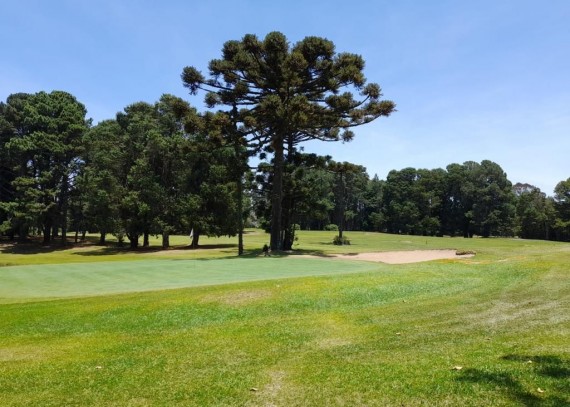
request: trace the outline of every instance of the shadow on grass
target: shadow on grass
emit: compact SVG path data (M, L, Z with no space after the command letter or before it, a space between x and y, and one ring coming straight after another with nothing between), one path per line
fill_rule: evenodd
M49 245L42 245L41 238L35 239L31 239L23 243L3 241L0 242L0 253L30 255L81 248L87 249L72 252L73 255L91 257L117 255L126 253L135 255L140 254L157 253L161 252L167 255L171 251L187 251L190 253L204 251L204 256L203 260L216 259L243 258L249 258L264 257L261 247L247 250L240 256L237 255L237 244L230 243L226 244L210 244L200 245L195 248L189 245L179 246L174 246L164 249L160 246L140 247L133 249L126 245L120 246L115 242L109 242L104 245L99 245L99 238L96 236L87 236L85 240L75 243L73 238L68 239L68 243L64 245L57 241ZM324 250L308 249L295 249L290 251L275 251L271 253L271 257L277 258L281 258L301 256L312 256L326 258L331 258L335 256L334 254L327 254ZM223 255L212 258L206 253L211 250L221 250L226 252ZM347 255L355 255L358 253L350 253Z
M570 362L557 356L548 355L542 356L508 355L500 358L505 361L532 366L533 373L546 378L549 384L543 386L548 388L539 390L541 384L537 384L535 388L530 390L514 375L505 371L495 372L478 369L466 369L458 379L460 381L477 383L493 389L501 389L510 398L514 401L528 407L548 406L549 407L570 406Z
M166 254L170 251L183 251L194 252L200 250L209 251L207 250L226 249L237 248L237 244L213 244L209 245L200 245L195 248L191 246L174 246L164 249L160 246L140 247L133 249L127 246L121 247L115 245L113 246L102 246L98 249L80 252L82 251L73 253L74 255L85 256L94 256L111 255L124 253L135 254L145 254L162 252Z
M237 251L237 245L219 245L215 248L236 248L235 252L226 252L227 254L215 257L193 258L193 260L204 260L202 261L225 259L248 259L268 257L271 258L291 258L305 256L311 256L325 258L332 258L336 256L333 254L328 254L320 250L313 250L297 249L289 251L273 251L269 256L265 256L261 248L259 249L253 249L245 250L241 256L238 256ZM212 246L204 247L200 246L199 248L213 248L213 244ZM172 259L175 260L188 260L186 259Z
M89 247L96 246L99 240L98 237L87 236L84 240L76 242L73 237L68 237L65 245L62 243L59 237L55 238L54 241L47 245L43 244L41 237L35 238L29 238L22 242L1 240L0 253L13 254L31 254L29 255L68 250L73 248L82 247Z

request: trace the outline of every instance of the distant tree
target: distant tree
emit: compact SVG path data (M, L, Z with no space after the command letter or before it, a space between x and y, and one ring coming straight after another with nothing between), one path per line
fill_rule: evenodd
M192 137L192 133L196 131L198 118L196 110L185 101L172 95L164 94L154 106L157 123L157 132L152 132L147 142L145 153L150 165L151 170L157 177L160 199L156 202L158 209L154 223L155 229L162 235L162 248L168 248L170 244L169 235L178 231L189 229L189 215L195 208L193 199L185 184L193 161L194 151Z
M78 185L81 192L81 207L76 212L81 211L86 227L100 234L99 244L105 244L107 234L111 233L120 234L121 230L119 209L121 200L125 192L124 190L126 178L125 169L123 163L127 140L124 131L115 120L105 120L90 129L84 137L85 152L83 156L84 166L78 179Z
M512 188L512 184L508 179L506 174L498 164L488 160L483 160L479 166L475 166L471 175L473 178L476 191L472 213L473 219L480 235L484 237L488 237L492 235L507 236L513 236L513 231L515 211L515 198Z
M143 235L143 246L148 246L149 235L162 235L162 247L169 247L169 235L175 231L195 229L194 236L195 244L201 233L211 233L201 226L200 202L204 200L202 184L207 177L200 178L207 169L216 163L208 159L210 148L204 146L203 137L199 134L200 120L195 110L181 99L170 95L163 95L159 101L152 105L144 102L140 102L127 106L124 111L117 114L117 122L123 135L121 167L117 169L119 182L122 193L119 203L120 233L124 232L133 248L137 247L139 238Z
M12 138L16 137L19 127L18 120L12 116L19 111L12 105L17 98L17 95L11 95L8 99L7 103L0 102L0 234L7 233L13 238L16 233L21 232L16 224L12 219L11 212L12 202L15 197L15 192L13 182L16 177L15 168L17 164L15 157L12 157L8 150L7 145Z
M474 233L474 228L470 212L472 208L475 195L475 188L469 175L469 169L478 163L463 165L454 163L447 166L446 168L444 198L442 204L441 223L442 221L442 233L453 236L461 234L465 237L471 237Z
M366 185L368 178L364 167L347 162L330 162L327 169L332 172L334 176L334 203L335 201L334 216L335 222L338 227L338 240L342 245L343 239L343 232L346 230L347 220L352 220L361 209L359 206L363 202Z
M417 172L417 183L416 194L420 216L418 234L433 236L443 234L442 227L443 202L445 198L446 180L446 172L442 169L435 169L429 170L420 168Z
M147 245L149 233L160 233L154 219L158 216L162 198L158 175L151 168L148 151L149 140L153 137L158 137L159 131L157 119L153 105L145 102L137 102L126 107L123 112L118 113L116 119L124 135L122 158L120 162L121 168L119 177L122 193L119 205L119 212L121 224L121 233L125 233L130 243L131 249L139 246L139 238L143 236L143 246Z
M552 204L552 200L547 198L545 194L538 188L529 184L524 184L518 183L513 186L513 190L516 196L516 223L517 233L521 238L530 239L550 239L551 229L554 219L554 207Z
M271 247L280 250L283 246L282 204L285 148L291 155L296 144L311 139L348 141L353 138L352 127L367 123L381 116L388 116L394 109L394 102L380 100L381 94L380 87L375 84L367 84L363 74L364 62L359 55L344 53L336 54L333 42L317 37L308 37L291 47L283 34L275 32L268 34L262 42L254 35L247 35L240 41L229 41L224 44L221 59L213 60L209 63L210 79L206 79L195 67L185 67L182 77L185 86L194 94L200 89L207 90L206 101L209 106L222 105L234 110L239 109L239 121L249 132L249 140L273 154L273 179L271 229ZM362 99L355 99L351 90L358 91Z
M378 179L380 178L376 175L371 179L370 179L367 186L365 195L366 203L365 209L366 213L366 220L364 225L364 229L378 232L385 231L385 218L383 212L383 197L385 181Z
M302 228L321 230L330 222L331 214L334 209L334 175L325 169L319 167L307 169L298 183L300 191L295 210L300 224Z
M232 147L221 147L214 145L207 138L193 139L197 149L190 166L186 181L186 187L193 200L193 210L188 214L190 227L193 231L192 247L197 247L201 235L214 236L230 235L235 236L238 232L238 208L235 177L233 173L232 160L235 154Z
M235 103L230 111L219 111L215 113L208 112L203 116L203 132L206 136L206 140L211 143L213 148L217 150L225 150L224 154L229 177L234 181L236 186L235 191L237 232L238 238L238 255L244 254L244 246L243 237L245 220L248 216L250 208L246 207L246 183L251 181L252 176L248 161L250 156L254 154L254 150L249 148L247 140L248 133L240 123L240 116Z
M383 190L384 210L384 214L387 230L390 233L417 234L419 230L419 225L421 217L420 211L418 207L419 200L417 195L417 172L415 168L406 168L399 171L393 170L389 172Z
M43 242L49 244L60 228L62 243L66 241L69 196L77 175L80 155L82 148L81 139L90 124L86 119L86 108L67 92L55 91L50 93L42 92L34 94L16 94L8 98L4 118L11 126L11 137L3 144L12 161L14 178L11 187L13 198L9 205L4 206L12 222L19 227L22 233L33 224L40 224L43 232Z
M480 163L469 161L462 164L451 164L447 166L445 194L442 209L443 231L452 235L460 231L465 237L471 237L476 234L486 237L493 235L509 236L514 234L515 199L511 183L500 166L492 161L485 160Z
M559 182L556 186L554 192L554 202L556 213L555 227L557 235L557 240L570 241L570 177L569 179Z

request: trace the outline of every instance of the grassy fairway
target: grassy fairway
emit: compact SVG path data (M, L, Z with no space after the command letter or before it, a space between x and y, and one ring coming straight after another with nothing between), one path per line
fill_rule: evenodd
M108 262L15 266L0 268L0 303L31 301L42 299L100 295L208 285L260 280L369 271L380 267L371 263L320 259L280 258L246 258L199 260L168 260Z
M570 245L507 239L433 239L353 233L349 252L425 248L458 248L478 251L474 259L391 266L314 259L264 258L177 261L140 252L139 261L66 265L0 268L0 287L20 272L24 283L4 292L21 291L17 300L29 302L0 305L0 406L317 406L570 406ZM35 289L26 294L25 287L56 287L58 282L75 291L56 295L88 295L116 288L121 291L137 286L139 290L192 285L201 278L205 284L267 277L276 279L155 291L42 301ZM299 248L313 253L336 250L323 233L302 233ZM37 263L53 263L52 253L34 254ZM256 247L266 239L262 234L249 242ZM92 262L112 254L84 256ZM92 289L105 280L114 282L107 287ZM1 254L7 263L18 263L8 254ZM202 276L191 267L199 264L205 269ZM85 257L60 251L59 256ZM214 255L228 257L221 248Z

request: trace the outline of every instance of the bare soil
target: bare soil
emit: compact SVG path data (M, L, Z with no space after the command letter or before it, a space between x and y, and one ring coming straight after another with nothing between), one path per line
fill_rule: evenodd
M473 257L473 254L461 255L457 255L455 250L415 250L413 251L372 252L368 253L340 254L326 256L339 259L348 260L358 260L380 262L390 264L401 264L421 262L444 259L457 259Z

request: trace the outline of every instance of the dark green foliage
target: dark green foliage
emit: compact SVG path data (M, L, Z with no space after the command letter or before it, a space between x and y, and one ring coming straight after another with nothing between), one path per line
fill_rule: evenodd
M175 232L185 234L194 229L193 244L197 246L200 235L232 235L236 233L235 181L230 172L234 156L233 149L218 145L216 136L204 133L205 123L185 101L170 95L163 95L159 101L153 105L141 102L129 106L112 121L102 122L89 133L86 142L90 146L83 175L85 180L86 215L90 227L101 233L103 243L105 233L113 233L119 236L127 235L132 248L138 247L140 236L144 237L142 245L148 245L148 235L162 235L164 248L169 246L169 235Z
M212 60L209 65L210 79L205 78L195 67L186 67L182 74L183 83L194 95L200 88L208 92L205 99L208 106L225 106L240 114L234 116L245 131L250 143L260 149L273 154L271 205L271 246L275 249L282 249L290 240L288 233L292 221L286 213L283 225L283 211L289 211L288 203L284 205L285 165L294 161L295 147L298 143L309 140L351 140L354 135L351 128L371 121L381 116L388 116L394 109L394 102L379 99L382 95L379 85L373 83L367 84L363 74L364 60L358 55L346 53L336 53L332 41L317 37L307 37L291 47L284 35L278 32L271 32L262 40L251 34L244 36L241 41L229 41L224 44L221 59ZM357 92L359 97L355 98L353 92Z
M554 222L555 212L554 206L551 199L547 198L545 194L538 188L528 184L517 183L513 188L516 196L516 219L517 235L522 238L531 239L550 239L552 234L551 229Z
M336 245L350 245L350 239L349 239L345 236L340 236L338 235L333 238L333 244Z
M86 108L67 92L55 91L50 93L42 92L34 94L12 94L1 108L2 119L0 125L2 149L7 165L3 164L0 170L8 176L2 183L3 194L10 199L2 204L5 222L3 228L18 233L22 239L30 228L36 227L42 229L44 243L49 243L61 228L62 241L66 241L67 219L70 193L80 166L78 158L82 150L81 139L89 124L85 118Z
M417 170L413 168L389 172L383 192L384 214L382 221L386 224L387 231L394 233L403 233L429 235L455 235L461 232L466 238L476 234L484 237L495 236L509 236L513 235L514 196L511 190L511 184L500 166L486 159L480 164L470 161L462 165L452 164L447 167L447 172L441 169L431 170Z
M570 177L569 179L559 182L556 186L554 192L554 205L556 212L556 218L554 223L554 227L556 234L556 240L570 241Z

